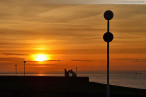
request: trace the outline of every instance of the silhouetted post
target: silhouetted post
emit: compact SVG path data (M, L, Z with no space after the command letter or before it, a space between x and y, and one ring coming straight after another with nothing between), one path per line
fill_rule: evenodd
M77 73L77 65L76 67L76 75Z
M15 73L17 76L17 64L15 64Z
M24 77L25 75L25 65L26 61L24 61Z
M104 35L103 38L106 43L107 41L107 97L110 97L110 91L109 78L109 41L110 43L113 39L113 35L110 31L109 33L109 19L110 21L113 17L113 12L109 10L107 10L106 12L105 10L104 17L107 21L107 31Z

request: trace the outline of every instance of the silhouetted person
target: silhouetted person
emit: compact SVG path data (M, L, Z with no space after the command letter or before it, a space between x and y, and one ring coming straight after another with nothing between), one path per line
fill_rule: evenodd
M67 71L65 68L65 78L76 78L77 76L77 75L72 69Z

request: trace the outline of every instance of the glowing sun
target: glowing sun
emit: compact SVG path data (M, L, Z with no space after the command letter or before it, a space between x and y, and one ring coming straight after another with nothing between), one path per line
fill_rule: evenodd
M36 61L45 61L50 59L51 58L47 55L43 54L35 54L34 56L33 54L33 59Z
M46 56L44 55L39 55L36 57L36 61L43 61L47 60Z

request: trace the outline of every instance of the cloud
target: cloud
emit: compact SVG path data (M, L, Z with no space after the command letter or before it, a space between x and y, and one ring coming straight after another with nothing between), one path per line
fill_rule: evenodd
M103 61L101 60L70 60L73 61L82 61L85 62L83 61L87 62L85 61L90 62L99 61Z
M23 56L27 56L28 54L15 53L2 53L0 54L7 55L14 55Z
M43 62L50 61L55 62L59 61L63 61L61 60L46 60ZM40 62L38 61L25 61L28 62Z
M61 60L45 60L48 61L63 61Z
M124 61L137 62L146 62L146 59L134 59L126 58L123 58L119 59L111 59L114 60L120 61Z
M1 59L0 57L0 62L3 63L14 63L23 62L24 58L14 57L2 57Z

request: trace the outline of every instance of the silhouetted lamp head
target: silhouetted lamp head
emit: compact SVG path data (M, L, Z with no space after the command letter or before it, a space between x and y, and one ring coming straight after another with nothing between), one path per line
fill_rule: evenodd
M23 62L26 63L26 61Z
M106 32L103 37L104 41L107 42L111 42L113 39L113 34L110 32Z
M112 11L108 10L106 12L105 10L104 17L106 20L111 20L112 19L114 14L113 13Z

